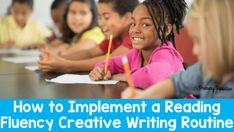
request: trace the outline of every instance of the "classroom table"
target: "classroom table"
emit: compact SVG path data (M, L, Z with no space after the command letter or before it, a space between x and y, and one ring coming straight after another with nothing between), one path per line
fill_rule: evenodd
M120 95L127 85L126 83L120 82L114 85L105 85L75 84L71 84L67 85L63 84L58 84L46 82L45 79L50 79L62 74L48 73L45 74L39 71L29 71L24 68L27 64L16 64L3 61L1 57L6 57L6 55L0 55L0 98L120 98ZM7 55L7 57L13 56L15 55Z

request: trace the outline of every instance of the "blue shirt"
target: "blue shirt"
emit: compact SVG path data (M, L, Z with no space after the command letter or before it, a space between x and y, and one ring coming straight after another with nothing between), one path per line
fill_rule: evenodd
M192 94L198 97L203 98L234 98L234 77L233 77L228 81L221 87L220 87L218 83L211 79L209 80L204 80L202 77L202 72L201 63L197 63L189 67L186 71L182 71L172 76L172 80L175 88L176 93L176 97L183 98L187 95L190 94Z

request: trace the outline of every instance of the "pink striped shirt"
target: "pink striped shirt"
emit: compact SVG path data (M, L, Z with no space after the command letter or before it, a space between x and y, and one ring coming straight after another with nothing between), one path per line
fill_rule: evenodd
M173 74L183 69L183 60L180 54L174 48L171 42L167 42L169 43L161 46L159 46L153 51L147 64L142 67L142 59L141 50L137 49L133 49L129 51L126 55L128 59L130 68L131 70L132 77L135 87L143 88L144 89L162 80L164 80L168 78ZM116 56L118 57L114 57L110 58L108 66L108 70L113 74L123 73L124 72L124 68L121 60L122 56ZM105 61L104 61L97 63L97 65L96 66L100 67L104 67L105 63Z

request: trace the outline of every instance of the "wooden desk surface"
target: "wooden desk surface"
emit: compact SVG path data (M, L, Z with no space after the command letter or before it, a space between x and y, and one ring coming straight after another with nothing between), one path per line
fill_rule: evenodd
M40 71L36 72L31 71L27 70L24 68L26 64L18 64L10 63L2 61L2 56L0 56L0 98L119 98L120 96L121 90L122 92L127 85L127 84L121 82L115 85L95 85L81 84L77 84L65 85L45 82L46 77L48 79L58 76L58 74L42 74Z

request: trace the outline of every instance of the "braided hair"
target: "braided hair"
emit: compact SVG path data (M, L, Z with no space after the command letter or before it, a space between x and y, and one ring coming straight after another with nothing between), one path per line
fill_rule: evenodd
M151 17L152 17L153 23L157 32L157 34L162 43L166 43L168 41L172 41L174 48L175 46L175 38L173 29L173 27L171 32L167 37L166 34L166 24L167 22L171 24L173 26L175 26L176 32L179 34L180 29L183 27L183 21L185 17L186 13L187 5L185 1L186 0L146 0L141 4L145 5Z

